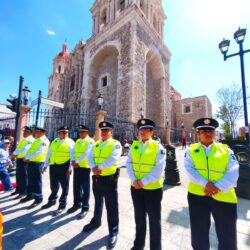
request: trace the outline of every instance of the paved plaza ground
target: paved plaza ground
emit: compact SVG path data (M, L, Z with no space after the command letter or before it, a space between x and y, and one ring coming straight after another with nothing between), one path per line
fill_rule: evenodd
M94 231L89 233L82 233L83 226L89 222L93 215L94 201L93 195L91 193L90 207L90 211L84 219L80 220L77 219L79 212L72 214L63 213L56 217L52 217L53 212L57 209L58 205L54 206L47 210L41 210L40 206L30 210L26 209L33 201L21 204L7 193L0 193L0 209L3 213L4 217L3 250L15 250L19 249L38 250L43 250L56 249L61 250L84 249L89 250L106 249L106 244L108 237L108 231L106 215L106 210L104 210L103 218L101 227ZM164 250L187 250L191 249L190 240L190 229L186 194L188 179L183 166L183 160L184 150L176 148L177 162L180 173L181 185L173 187L169 186L164 187L164 192L162 204L162 245ZM120 250L129 250L133 244L135 229L132 200L130 194L130 183L126 173L126 169L121 167L121 175L119 181L119 204L120 226L118 242L115 249ZM237 228L238 236L238 250L244 250L250 249L250 200L243 199L239 199ZM45 204L50 193L48 172L43 175L43 182L44 202ZM210 234L211 245L211 249L217 249L217 241L213 222ZM72 179L71 177L70 193L68 199L68 208L72 206L73 196ZM147 231L147 241L145 249L149 249L149 234ZM122 157L120 163L123 166L127 157Z

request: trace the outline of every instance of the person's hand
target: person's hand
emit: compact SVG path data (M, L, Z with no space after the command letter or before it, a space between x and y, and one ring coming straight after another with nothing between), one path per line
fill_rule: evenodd
M47 168L48 167L43 167L41 174L42 172L42 174L46 172Z
M143 185L141 180L137 180L133 182L135 189L139 189L143 188Z
M72 174L72 170L67 170L66 175L69 176Z
M26 163L29 163L31 161L28 159L24 159L22 160Z
M10 157L11 159L15 159L17 155L16 155L12 153Z
M79 164L74 161L72 161L71 164L74 168L78 168L79 166Z
M101 173L101 169L97 168L99 167L97 166L93 168L92 171L95 175L100 175Z
M13 163L9 163L8 167L11 168L15 165Z
M208 182L205 187L205 190L204 191L207 197L208 196L210 197L218 193L219 191L220 193L220 189L217 188L212 182Z

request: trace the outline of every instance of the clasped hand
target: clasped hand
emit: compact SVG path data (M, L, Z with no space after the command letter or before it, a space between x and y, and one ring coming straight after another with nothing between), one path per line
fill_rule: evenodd
M210 197L218 193L219 191L220 193L220 189L217 188L212 182L208 182L205 187L204 193L205 191L206 196L210 196Z

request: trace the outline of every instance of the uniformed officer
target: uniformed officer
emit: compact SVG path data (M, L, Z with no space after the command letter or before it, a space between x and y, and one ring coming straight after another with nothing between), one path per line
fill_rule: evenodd
M60 214L66 207L69 188L69 184L70 176L72 172L72 168L69 162L74 159L74 147L75 143L72 139L68 137L69 130L68 126L64 126L57 129L58 137L53 140L49 149L43 171L44 173L49 165L50 167L50 183L51 193L48 199L48 203L42 206L42 209L46 209L56 204L56 201L58 197L59 185L61 185L62 191L61 196L59 200L59 206L57 210L54 215Z
M104 198L107 211L107 217L108 221L109 233L108 248L111 249L116 245L117 239L119 222L118 209L118 195L117 188L119 173L118 164L118 160L121 155L121 146L120 142L112 138L113 125L106 121L104 121L99 124L99 128L101 129L101 140L97 141L89 155L89 163L93 173L92 179L93 183L93 190L95 201L94 217L91 219L90 223L83 227L83 233L97 228L101 225L101 220L103 209L103 204Z
M191 242L193 249L209 250L209 231L211 223L211 213L214 219L216 231L219 243L218 249L223 250L237 250L236 231L237 207L236 208L237 199L234 188L237 184L239 166L235 156L227 145L215 142L215 130L219 124L215 119L209 118L202 118L195 121L193 125L197 132L200 142L190 145L190 149L186 150L184 164L190 178L190 182L188 188L188 199L190 219L191 229Z
M46 134L46 129L36 126L35 128L34 126L35 134L35 139L31 145L24 158L24 162L28 163L28 180L27 195L26 197L21 199L20 202L25 202L34 199L36 200L27 208L29 209L33 208L42 203L43 198L42 189L42 177L41 173L46 159L46 157L50 143L45 134Z
M18 194L18 196L14 198L17 199L21 198L25 196L27 192L28 180L28 176L27 169L28 165L27 163L23 161L25 156L31 145L34 140L33 136L32 135L32 130L30 127L26 126L23 129L23 138L19 143L12 155L12 157L17 158L16 165L16 190L10 195L14 195Z
M162 173L165 167L166 154L164 148L159 142L152 139L154 131L155 123L149 119L140 119L137 123L137 127L139 130L139 136L140 140L135 140L131 145L126 164L127 168L127 172L131 181L131 195L133 200L136 229L136 233L133 247L131 248L134 250L140 250L144 249L146 232L146 214L149 218L150 242L150 250L161 250L161 203L163 192L163 188Z
M76 142L74 150L74 159L71 163L74 169L73 170L74 173L73 178L73 189L74 203L72 207L66 212L71 213L76 211L80 208L82 208L78 219L81 219L85 217L89 209L90 187L90 174L91 170L88 162L88 158L89 154L92 149L94 144L94 140L88 136L89 128L83 125L79 125L79 134L80 138Z

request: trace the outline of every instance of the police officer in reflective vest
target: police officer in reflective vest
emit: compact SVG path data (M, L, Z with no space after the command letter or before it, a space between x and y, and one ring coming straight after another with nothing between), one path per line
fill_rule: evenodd
M161 250L161 203L163 192L163 188L162 173L165 167L166 153L164 148L159 142L152 139L155 123L149 119L140 119L137 123L137 127L139 130L139 136L140 140L136 140L132 143L126 164L127 168L127 172L131 181L131 194L133 202L136 227L136 233L134 243L134 245L131 250L144 250L146 233L146 214L149 218L150 246L151 250Z
M116 245L117 239L119 222L118 209L118 195L117 188L119 173L118 164L118 160L121 155L121 146L120 142L112 138L113 125L106 121L104 121L99 124L99 128L101 129L101 140L97 141L89 155L89 163L93 173L92 179L93 183L93 190L95 201L94 217L92 218L90 223L83 227L83 233L98 228L101 224L101 220L103 209L103 203L105 198L105 203L107 211L107 215L109 231L108 248L111 249Z
M234 188L237 184L239 166L235 156L227 145L215 142L215 130L219 124L215 119L205 117L195 121L192 127L196 128L200 143L191 144L185 155L184 164L190 178L190 182L188 188L188 199L190 219L191 229L191 243L194 250L209 250L210 246L209 241L209 231L211 223L211 213L214 219L219 245L218 250L237 250L236 230L237 208L237 199Z
M58 196L59 187L61 184L62 192L61 196L59 200L59 206L57 210L54 214L55 216L61 213L66 207L69 188L69 184L70 176L72 172L72 168L69 161L73 160L74 154L74 146L75 144L73 140L68 137L69 130L68 126L62 126L57 131L59 137L55 138L51 144L47 156L45 164L43 171L44 172L46 171L48 164L50 167L50 183L51 193L48 199L48 203L42 206L42 209L46 209L56 204Z
M45 134L46 134L46 130L44 128L38 127L34 127L35 133L35 139L31 145L24 158L24 162L28 163L28 180L27 195L26 197L21 199L20 202L26 202L33 199L34 197L35 201L27 208L29 209L33 208L37 206L42 203L43 198L42 189L42 175L41 175L50 143Z
M94 140L88 136L89 128L83 125L79 125L79 134L80 138L76 142L74 150L74 159L71 164L73 167L74 176L73 174L73 189L74 203L72 207L66 212L71 213L76 211L81 207L81 212L78 218L79 220L85 217L89 209L90 185L90 174L91 170L88 162L88 158L89 154L92 149L94 144Z
M23 138L19 143L17 147L11 156L17 158L16 165L16 190L11 195L18 195L18 196L14 198L17 199L21 198L25 196L27 192L28 180L28 175L27 170L28 164L23 161L25 156L31 145L34 140L33 136L32 135L32 130L30 127L26 126L23 129Z

